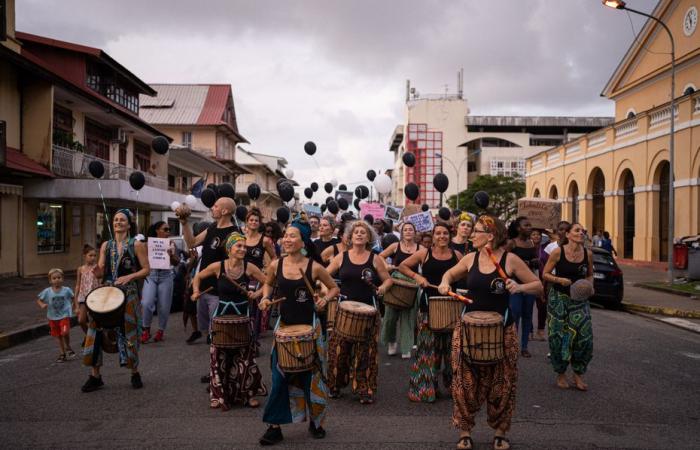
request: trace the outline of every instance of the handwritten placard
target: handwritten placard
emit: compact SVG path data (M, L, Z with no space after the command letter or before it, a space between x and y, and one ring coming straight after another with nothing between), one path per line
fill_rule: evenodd
M385 208L383 204L375 202L365 202L360 204L360 218L364 218L368 214L372 215L373 219L380 219L384 217Z
M303 205L304 211L308 214L306 215L310 217L313 216L320 217L322 216L322 212L320 206L316 206L312 204L305 204Z
M523 198L518 200L518 216L523 216L529 219L533 228L552 229L556 229L557 225L561 220L562 214L562 206L561 201L537 198Z
M415 227L417 232L430 232L433 228L433 219L431 213L428 211L422 212L405 217L404 221L413 223Z
M149 237L147 242L148 246L148 256L149 264L151 269L170 269L170 260L168 252L170 245L170 238L153 238Z

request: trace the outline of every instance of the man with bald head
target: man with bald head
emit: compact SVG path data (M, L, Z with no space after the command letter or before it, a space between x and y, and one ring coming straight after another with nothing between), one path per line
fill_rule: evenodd
M176 213L182 225L184 240L189 248L195 248L202 245L202 254L198 270L207 267L214 262L226 260L228 256L225 249L225 242L230 233L240 230L232 220L237 204L229 197L220 197L211 208L211 215L215 222L205 230L194 236L191 228L185 224L190 212L186 205L181 206ZM219 300L217 290L217 280L214 276L202 280L200 287L201 293L209 288L213 288L199 297L197 307L197 318L199 331L195 331L186 342L191 343L202 336L201 331L209 331L211 319L218 306Z

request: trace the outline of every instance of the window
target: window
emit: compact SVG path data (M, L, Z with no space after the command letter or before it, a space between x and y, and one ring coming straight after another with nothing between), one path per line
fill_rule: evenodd
M518 175L520 176L524 176L525 170L525 161L522 159L495 159L490 160L490 175L495 176L499 175L510 176Z
M695 92L696 90L694 85L693 84L689 84L684 88L683 95L689 95Z
M143 143L138 141L134 141L134 168L143 172L148 173L151 166L151 152L149 146Z
M92 121L87 120L85 126L85 133L86 153L87 153L107 161L110 161L110 143L112 135L110 130Z
M468 161L467 164L467 168L468 172L476 172L477 170L477 165L475 161Z
M130 85L129 81L106 66L96 63L88 63L87 67L86 82L87 86L91 89L106 97L136 114L138 114L139 106L138 93L134 90L127 87Z
M530 137L530 146L541 146L552 147L557 146L562 144L564 140L563 137L538 137L534 135Z
M37 211L37 219L36 223L37 229L37 252L40 254L65 252L65 209L63 204L47 203L41 202Z
M192 133L188 131L184 132L182 132L182 144L183 146L188 148L192 148Z

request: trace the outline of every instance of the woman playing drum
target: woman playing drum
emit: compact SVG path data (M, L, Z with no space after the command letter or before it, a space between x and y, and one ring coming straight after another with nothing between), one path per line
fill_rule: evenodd
M457 445L457 449L470 449L474 446L471 436L475 416L483 403L488 400L487 415L488 424L495 430L493 448L499 450L511 448L505 434L509 430L515 406L517 374L518 346L517 335L509 309L509 294L522 292L535 295L542 294L542 284L521 259L505 251L504 246L507 237L505 226L499 219L489 215L482 215L476 222L473 234L473 242L477 252L469 254L445 274L439 287L441 293L446 294L453 282L466 276L466 284L469 291L468 296L475 302L467 307L467 311L485 311L498 313L498 325L503 331L502 358L492 364L476 364L464 357L462 348L465 323L460 320L452 335L452 365L454 376L452 384L452 394L454 403L453 423L460 431L460 438ZM523 284L512 281L513 275L517 277Z
M344 240L352 245L350 249L334 257L327 269L331 275L337 272L341 281L341 295L350 300L377 308L375 297L383 295L392 284L385 262L382 258L375 258L371 250L376 238L374 231L365 221L358 220L347 225ZM338 330L332 332L329 344L329 373L328 380L332 397L337 398L340 394L340 389L349 384L351 377L353 382L353 392L358 393L362 404L370 404L374 402L374 397L377 387L378 361L378 338L380 326L380 317L376 310L373 328L369 333L368 339L362 342L354 342L340 336ZM341 308L342 302L337 308ZM337 314L341 314L340 309Z
M105 242L101 245L98 263L94 271L96 277L102 278L106 284L112 284L121 288L125 293L125 302L123 326L116 329L117 343L120 365L131 369L131 383L133 388L137 389L143 386L138 369L139 360L138 353L141 330L141 311L138 293L137 280L146 278L150 271L146 246L130 237L130 233L136 231L131 212L126 209L120 209L113 215L113 239ZM100 375L100 368L102 364L103 352L102 346L105 333L99 330L95 320L91 318L89 322L83 350L83 364L91 368L91 373L87 381L82 387L82 392L89 392L99 389L104 384Z
M255 350L250 321L248 324L251 340L248 346L236 348L218 348L213 341L210 347L210 407L227 410L236 403L254 407L259 406L259 402L252 397L267 395L267 390L262 381L262 376L254 358ZM201 295L200 286L202 280L211 277L217 277L217 290L219 294L219 302L213 318L225 315L247 316L249 309L249 303L259 300L262 295L262 289L255 292L245 290L251 278L262 283L265 279L264 274L256 266L245 261L246 251L245 236L237 232L229 234L224 245L230 257L224 261L212 263L194 277L192 299L195 300Z
M260 440L261 445L274 445L283 439L280 425L295 422L305 421L308 415L310 420L309 431L315 439L325 437L323 426L327 401L325 345L319 322L316 318L315 309L324 309L328 298L338 294L338 289L330 276L321 265L313 261L313 245L310 240L311 228L303 218L298 218L287 227L282 242L283 252L287 255L272 262L267 272L260 309L264 311L270 307L274 288L276 285L276 297L286 299L281 303L279 329L292 325L308 325L313 327L313 337L315 341L315 361L313 369L309 371L293 373L285 373L278 365L279 358L277 344L271 352L272 386L264 411L263 421L270 426ZM328 288L328 297L322 298L308 289L317 279ZM311 259L304 256L310 253Z
M438 222L433 229L433 248L422 248L401 263L399 270L406 276L416 281L423 289L420 308L421 312L421 317L417 339L417 354L410 371L409 394L409 399L418 402L434 402L438 391L438 380L441 367L444 386L449 390L452 376L450 363L451 347L451 332L435 332L430 329L429 324L428 304L430 297L440 296L435 288L427 285L437 286L445 273L459 262L462 257L460 253L450 248L450 230L449 225L443 222ZM415 269L420 264L422 274L417 273Z
M396 333L397 322L400 323L401 354L404 359L410 358L414 339L414 332L416 325L416 318L418 301L415 300L413 308L398 309L384 302L386 306L384 320L382 326L382 341L388 348L388 355L395 355L397 351ZM397 270L400 264L421 248L416 240L417 236L414 223L406 222L400 226L400 241L389 245L379 256L385 259L391 257L391 262L392 278L403 281L413 281ZM410 268L415 271L417 264ZM415 296L419 296L418 289Z
M574 386L581 391L587 390L587 385L582 378L592 357L593 341L590 308L588 301L573 300L570 296L570 286L579 279L586 279L593 283L593 253L583 247L584 234L582 225L574 223L565 230L565 236L558 247L551 252L544 269L544 280L551 284L548 299L548 334L551 357L550 361L558 375L556 384L563 389L570 387L565 374L569 364L572 368L574 373Z

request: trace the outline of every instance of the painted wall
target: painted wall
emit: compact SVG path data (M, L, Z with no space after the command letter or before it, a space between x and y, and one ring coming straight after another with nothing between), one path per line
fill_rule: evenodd
M20 94L17 84L17 73L14 67L9 64L5 61L0 61L0 120L7 121L7 146L16 149L20 149Z
M22 150L27 156L45 166L50 167L52 136L53 106L53 85L47 82L37 80L29 83L25 86L22 116L22 128L23 146Z
M0 194L0 277L7 276L16 276L19 271L18 261L19 249L19 238L18 233L19 215L21 196Z

